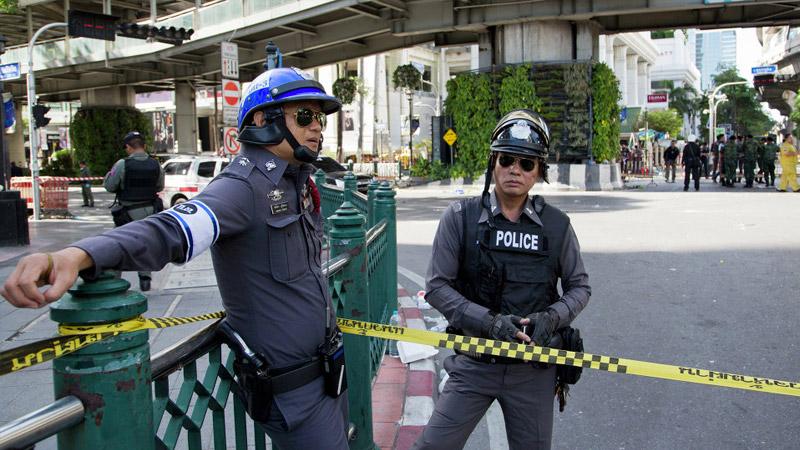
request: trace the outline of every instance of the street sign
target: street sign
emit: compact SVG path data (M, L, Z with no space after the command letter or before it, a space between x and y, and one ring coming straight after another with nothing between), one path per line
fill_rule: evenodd
M223 79L232 79L239 80L238 44L227 42L221 42L221 74Z
M240 149L240 144L237 139L238 137L238 131L236 127L225 127L223 135L223 143L226 154L237 154Z
M457 135L452 128L451 128L447 130L443 136L444 141L449 145L451 146L455 143L457 139Z
M620 121L625 121L627 118L627 107L621 107L619 115Z
M0 65L0 81L11 80L17 79L21 77L20 65L17 61L17 63L12 63Z
M222 82L222 91L223 121L225 125L237 125L240 93L240 85L239 81L223 79Z
M754 75L777 74L778 69L777 65L770 65L766 66L759 66L751 68L751 73Z
M726 133L726 129L723 127L716 127L715 130L715 137L721 134L725 134Z

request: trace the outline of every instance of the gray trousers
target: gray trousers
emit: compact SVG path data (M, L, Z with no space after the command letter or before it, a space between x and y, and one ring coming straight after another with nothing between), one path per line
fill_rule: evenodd
M418 450L437 449L447 450L462 449L474 429L494 400L498 400L503 412L509 446L510 450L533 449L550 449L552 435L556 369L554 365L544 369L536 368L529 364L490 364L476 361L462 355L453 355L444 360L444 367L450 376L436 404L435 411L413 448Z
M152 215L155 211L153 207L143 207L129 210L129 214L134 221L140 220ZM138 274L139 278L143 278L152 279L152 271L139 271ZM117 278L121 277L121 272L117 271Z
M335 399L318 389L315 395L316 399L305 398L303 402L306 408L292 408L302 411L302 416L294 417L291 421L287 421L276 401L272 405L269 421L262 424L272 442L272 448L280 450L348 450L348 444L346 434L348 411L347 392Z

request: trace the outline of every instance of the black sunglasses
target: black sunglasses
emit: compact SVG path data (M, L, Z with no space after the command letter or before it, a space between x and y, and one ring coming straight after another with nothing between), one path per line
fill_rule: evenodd
M521 169L526 172L529 172L535 169L536 161L531 159L516 157L504 154L501 154L498 159L500 165L505 168L512 166L516 162L518 162Z
M321 112L317 112L307 108L298 108L294 113L295 122L301 127L306 127L310 125L315 118L320 125L323 130L325 129L327 121L327 117L325 113Z

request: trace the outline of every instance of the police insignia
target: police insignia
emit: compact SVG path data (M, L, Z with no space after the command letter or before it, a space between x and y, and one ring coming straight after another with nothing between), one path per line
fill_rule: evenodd
M268 198L271 200L276 202L282 199L283 197L284 192L277 188L268 193Z
M271 171L275 169L277 166L277 164L272 160L270 160L266 162L265 165L267 171Z
M527 122L519 120L512 126L510 132L512 137L516 139L526 140L529 139L531 133L531 129Z
M238 162L241 166L247 166L250 162L248 158L246 157L241 157Z
M511 251L525 253L546 254L547 248L547 242L544 236L520 230L511 230L495 229L490 233L489 240L489 246L491 249Z

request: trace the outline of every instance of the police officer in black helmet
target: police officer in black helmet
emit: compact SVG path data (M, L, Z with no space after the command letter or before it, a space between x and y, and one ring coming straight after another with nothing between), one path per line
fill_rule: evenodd
M547 158L550 141L547 125L539 115L529 110L515 110L503 117L493 132L484 192L481 196L452 203L442 216L433 245L432 259L428 271L426 300L447 318L452 328L465 335L547 346L554 343L557 330L569 325L587 304L591 293L576 237L568 216L539 196L529 196L529 191L538 180L547 181ZM548 449L551 443L557 368L506 358L460 353L446 358L443 365L450 375L428 424L413 448L420 449L458 449L463 447L472 431L494 400L502 406L510 449ZM559 296L557 283L560 278L563 295ZM488 191L493 179L496 187Z

